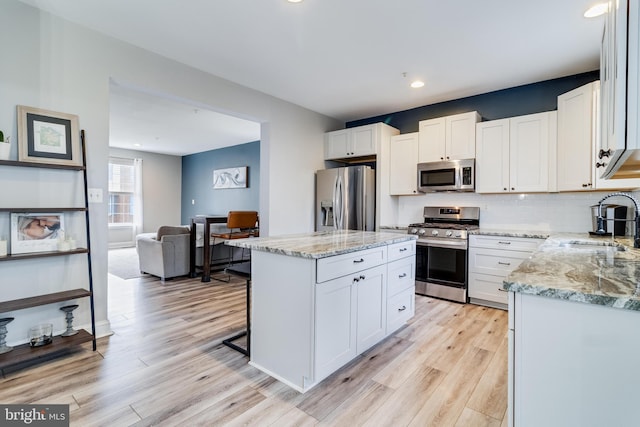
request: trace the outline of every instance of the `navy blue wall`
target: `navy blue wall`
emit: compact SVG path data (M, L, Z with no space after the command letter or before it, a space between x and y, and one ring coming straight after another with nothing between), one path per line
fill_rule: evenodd
M523 115L553 110L557 110L557 96L588 83L599 79L599 70L593 71L572 76L535 83L469 97L429 105L412 109L354 121L346 123L346 127L354 127L373 123L382 122L399 129L401 133L418 132L418 121L471 111L477 111L481 116L483 121Z
M192 216L214 214L225 215L231 210L258 210L259 200L260 141L256 141L240 145L190 155L182 157L182 195L181 224L189 224ZM240 189L213 189L213 169L222 169L242 166L248 166L248 187ZM191 203L195 199L195 205Z

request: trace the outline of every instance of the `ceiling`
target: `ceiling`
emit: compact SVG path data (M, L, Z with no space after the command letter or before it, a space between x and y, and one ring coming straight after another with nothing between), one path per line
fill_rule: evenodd
M595 0L453 0L306 0L295 5L282 0L108 0L21 0L27 3L79 24L226 79L335 118L348 121L599 69L599 45L604 18L585 19L582 14ZM194 110L188 103L173 103L148 94L126 94L124 88L114 101L113 115L117 114L120 98L141 108L145 99L156 111L146 117L150 129L152 122L166 123L161 113L170 111L170 103L187 116ZM408 87L413 79L422 79L426 85L418 90Z

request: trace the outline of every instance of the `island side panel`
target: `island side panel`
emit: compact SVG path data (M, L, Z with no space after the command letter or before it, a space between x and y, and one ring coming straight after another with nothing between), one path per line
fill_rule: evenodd
M314 291L316 268L316 261L312 259L282 255L262 251L252 250L251 362L252 365L296 389L302 392L313 375L313 341Z
M515 426L570 426L637 425L637 386L640 382L640 371L636 368L640 357L640 341L637 337L640 330L640 313L635 311L516 293L515 300L514 333L514 371L515 375L514 394Z

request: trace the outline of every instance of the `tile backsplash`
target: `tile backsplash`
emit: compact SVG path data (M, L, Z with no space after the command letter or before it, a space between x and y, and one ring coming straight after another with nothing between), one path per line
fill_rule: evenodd
M480 206L480 223L482 228L513 230L523 230L553 232L587 232L592 230L591 207L613 191L603 192L537 194L497 194L493 195L473 193L432 193L415 196L398 196L398 225L406 225L410 223L423 221L422 214L423 206ZM623 197L613 197L604 202L625 205L633 207L631 201ZM640 191L628 192L636 198L640 198ZM633 227L628 225L626 234L633 234Z

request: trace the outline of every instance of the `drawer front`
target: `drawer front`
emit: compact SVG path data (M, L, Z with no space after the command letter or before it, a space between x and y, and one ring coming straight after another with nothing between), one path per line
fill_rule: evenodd
M414 315L415 307L415 286L408 289L388 299L387 312L387 334L390 334L402 326Z
M512 271L520 265L522 261L528 258L532 254L528 252L506 251L487 249L470 248L469 253L469 272L481 273L506 277Z
M476 235L471 235L469 238L469 247L475 247L493 249L524 251L534 252L545 239L507 237L492 236Z
M410 257L391 262L388 265L388 270L387 278L388 282L387 289L387 295L390 297L395 295L402 291L415 286L415 257Z
M376 248L324 258L317 260L317 283L319 283L366 269L386 263L387 257L387 246L382 246Z
M506 305L508 302L508 292L501 290L503 285L503 277L482 274L474 273L470 273L468 288L469 297L489 301L491 301Z
M415 239L410 241L404 242L388 245L387 254L389 262L393 261L410 256L415 256L416 250L416 243Z

